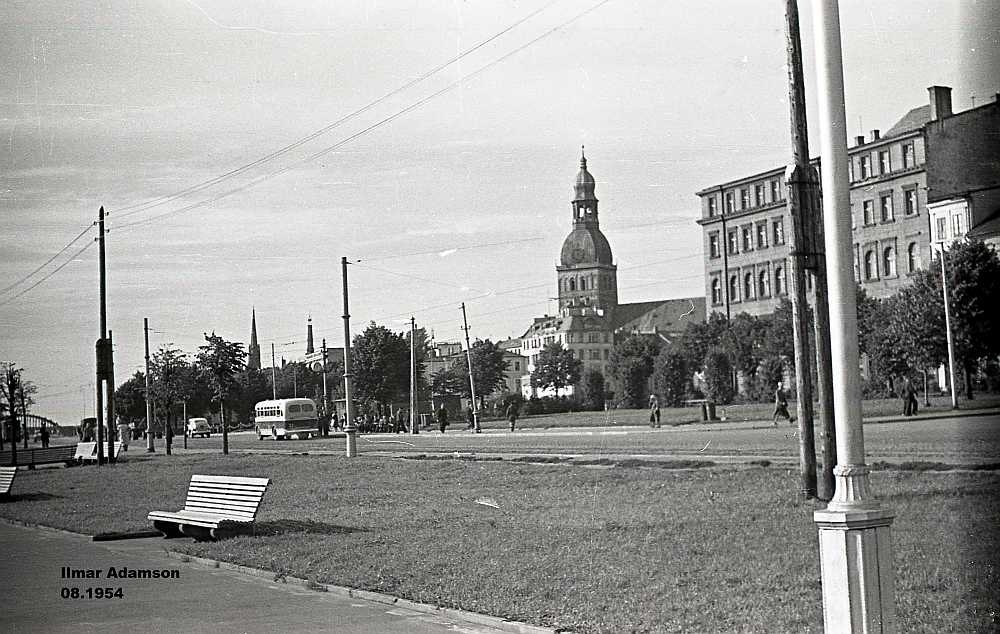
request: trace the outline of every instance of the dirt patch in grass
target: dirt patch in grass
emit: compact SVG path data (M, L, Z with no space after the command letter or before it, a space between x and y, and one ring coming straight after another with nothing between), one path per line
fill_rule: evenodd
M382 592L419 601L582 632L823 632L816 524L812 520L813 503L799 501L796 470L775 467L740 469L573 469L562 464L332 457L232 456L165 456L139 465L22 473L14 485L22 492L48 492L52 497L0 503L0 515L87 532L148 528L144 517L150 509L180 509L191 473L267 476L273 479L260 511L257 534L214 543L171 540L163 544L182 553L263 568L275 574ZM1000 474L993 472L951 472L875 471L871 488L897 516L892 529L896 570L898 629L905 632L992 631L991 613L1000 611L995 589L1000 583L1000 542L995 521L1000 512Z

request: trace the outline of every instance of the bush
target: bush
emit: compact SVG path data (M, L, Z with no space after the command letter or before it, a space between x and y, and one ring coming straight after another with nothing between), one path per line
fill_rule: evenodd
M734 393L732 382L732 366L726 354L717 349L709 351L705 359L705 394L707 399L719 404L729 404L732 400Z
M523 415L550 414L564 413L578 411L584 409L575 397L560 396L558 397L533 397L524 402Z
M581 394L580 404L583 408L596 411L603 409L606 395L605 384L605 380L603 374L598 370L592 368L586 370L583 374L580 384Z
M680 406L688 394L690 382L690 374L685 354L669 349L664 349L656 358L653 378L655 391L662 397L664 405L672 407Z

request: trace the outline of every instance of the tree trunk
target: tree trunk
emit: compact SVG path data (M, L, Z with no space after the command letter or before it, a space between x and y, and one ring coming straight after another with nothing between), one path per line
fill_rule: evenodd
M974 397L973 390L973 371L970 363L966 362L963 362L964 377L966 392L966 398L971 401Z

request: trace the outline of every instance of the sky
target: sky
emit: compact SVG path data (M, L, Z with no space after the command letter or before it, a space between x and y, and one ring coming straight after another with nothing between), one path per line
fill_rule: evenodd
M0 360L16 363L39 388L33 412L67 425L94 411L94 344L99 335L98 251L91 226L103 205L107 216L108 326L113 332L118 383L143 368L143 318L149 318L151 350L170 344L194 354L208 332L247 343L254 309L263 356L295 359L305 351L306 318L330 347L343 345L341 257L347 257L352 333L374 321L395 330L408 329L410 316L444 342L462 338L461 302L466 304L471 337L498 340L522 334L534 317L554 311L558 249L571 228L572 189L582 145L597 183L601 225L614 251L622 303L703 295L699 189L789 162L783 1L777 0L362 0L356 2L227 0L51 0L7 0L0 10ZM928 85L952 86L955 111L994 99L1000 46L988 2L969 0L843 0L841 10L849 136L887 129L911 108L927 103ZM816 139L811 11L800 1L811 138Z

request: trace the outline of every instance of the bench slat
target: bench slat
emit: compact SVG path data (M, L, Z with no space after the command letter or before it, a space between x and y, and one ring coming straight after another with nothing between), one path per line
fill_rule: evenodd
M155 511L148 513L148 519L154 522L199 526L213 529L213 535L221 522L233 522L248 524L253 522L269 482L269 478L258 478L233 476L192 475L187 494L184 508L178 512Z
M228 499L240 501L251 501L258 500L263 497L264 490L250 492L246 491L239 491L212 489L207 489L191 487L188 492L188 497L192 496L211 497L221 499Z
M212 482L225 484L266 486L270 483L268 478L232 476L196 475L192 475L191 482Z
M185 508L194 506L207 507L216 506L223 508L253 509L259 506L259 501L222 500L206 497L189 497L185 504Z
M238 507L221 505L213 503L205 504L190 504L184 507L183 511L187 511L211 513L222 514L222 515L231 514L245 516L254 517L256 513L256 507Z
M261 497L266 490L266 487L259 487L251 489L247 488L226 488L217 486L207 487L203 485L193 485L187 490L190 492L195 491L207 494L230 495L235 495L247 497Z
M12 486L13 481L17 471L17 467L0 467L0 494L8 494Z

